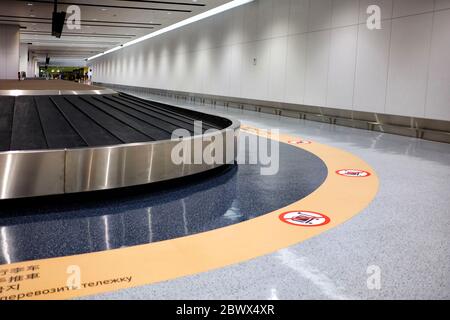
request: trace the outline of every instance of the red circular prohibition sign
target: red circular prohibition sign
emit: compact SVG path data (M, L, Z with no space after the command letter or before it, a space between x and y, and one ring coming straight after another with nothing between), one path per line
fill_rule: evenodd
M324 214L312 211L298 210L300 211L290 211L283 213L279 215L279 219L283 222L291 225L303 227L316 227L325 225L330 222L330 218Z
M358 169L339 169L341 170L337 170L336 173L337 174L341 176L353 178L365 178L371 176L371 173L367 171ZM366 174L364 175L358 175L360 174Z

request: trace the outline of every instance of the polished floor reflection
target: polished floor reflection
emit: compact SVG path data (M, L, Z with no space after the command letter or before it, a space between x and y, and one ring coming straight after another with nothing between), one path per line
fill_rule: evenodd
M207 272L160 283L87 297L85 299L293 299L448 299L450 295L450 243L449 239L450 221L450 145L377 132L372 132L333 125L217 106L193 104L152 95L141 95L153 100L157 99L200 111L236 118L246 125L262 128L279 128L281 133L293 135L343 149L361 158L372 166L380 179L380 189L374 201L357 216L338 227L302 243L253 260ZM380 290L370 290L367 285L369 266L380 267L382 280Z
M171 239L215 229L248 220L282 207L306 196L319 187L327 176L327 169L321 160L308 152L281 143L279 172L275 175L265 176L260 174L261 165L235 165L216 170L210 173L182 179L175 182L89 194L3 201L0 208L0 264L106 250ZM240 144L241 152L247 152L244 144Z

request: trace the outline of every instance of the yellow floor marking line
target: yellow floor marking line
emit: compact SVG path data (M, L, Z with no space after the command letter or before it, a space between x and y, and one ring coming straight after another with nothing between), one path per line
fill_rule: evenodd
M165 241L106 251L17 263L6 265L0 265L0 275L5 281L0 283L0 300L17 299L64 299L95 294L164 281L211 270L258 257L301 242L337 226L360 212L375 198L379 184L378 177L372 168L361 159L345 151L311 141L299 144L300 138L281 134L279 140L305 150L319 157L327 166L328 176L323 184L309 196L285 207L248 221L198 234ZM361 170L371 174L361 178L345 176L335 173L342 169ZM242 126L243 131L264 136L266 132L249 126ZM17 277L21 276L20 281L9 281ZM282 215L289 212L294 214Z

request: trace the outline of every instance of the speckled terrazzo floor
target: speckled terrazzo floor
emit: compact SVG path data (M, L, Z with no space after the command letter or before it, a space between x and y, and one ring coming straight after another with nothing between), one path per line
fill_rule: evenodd
M245 221L285 206L307 196L319 187L328 175L325 164L313 154L285 144L280 144L280 170L275 176L260 176L261 165L235 165L224 168L219 168L209 173L177 180L176 183L168 182L153 185L109 191L51 197L2 201L0 211L1 244L7 243L7 250L0 250L0 264L94 252L172 239L215 229ZM289 178L300 173L300 177L294 180ZM244 151L244 144L240 143L240 148ZM244 142L245 136L243 132L242 137Z
M262 128L279 128L282 133L297 135L346 150L362 158L376 170L381 183L378 195L368 208L346 223L307 241L266 256L232 266L209 272L162 283L88 297L85 299L349 299L450 299L450 185L450 145L398 136L324 124L220 107L184 105L185 107L226 116L232 116L249 125ZM369 289L367 285L369 266L376 266L380 272L381 289ZM162 97L146 96L156 100Z

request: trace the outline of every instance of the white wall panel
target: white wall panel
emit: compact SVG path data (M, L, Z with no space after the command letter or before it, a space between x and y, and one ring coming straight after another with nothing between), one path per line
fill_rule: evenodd
M288 37L286 70L285 91L285 98L286 102L301 104L303 104L304 100L305 79L306 67L306 57L307 37L305 33Z
M173 50L174 54L178 54L187 52L189 49L189 43L188 45L189 37L190 35L188 31L190 29L180 29L178 34L176 36L174 43Z
M203 84L203 80L205 76L206 78L204 67L203 69L205 57L205 51L198 51L193 55L194 59L193 58L192 74L191 72L192 80L191 78L193 88L192 92L204 92Z
M287 44L287 40L286 36L281 38L276 38L265 41L265 45L269 46L270 53L269 74L269 81L268 100L274 101L278 101L282 102L284 99L284 91L286 76L286 66Z
M195 45L193 50L196 51L205 50L213 47L213 36L214 38L213 29L214 21L213 17L200 21L198 24L194 24L194 36L193 41Z
M229 91L231 96L236 97L242 97L241 91L242 83L242 78L241 74L242 68L243 46L242 44L238 44L231 47L231 60L229 68L230 69L229 84Z
M256 93L255 83L254 79L256 78L256 70L257 66L253 65L253 60L256 56L256 46L254 42L242 44L242 48L241 55L242 53L241 64L241 84L242 96L247 97L251 97L255 98L257 96Z
M185 61L185 55L182 53L177 53L179 54L175 54L174 61L173 65L171 66L172 72L172 79L171 81L173 86L173 90L179 91L183 91L184 82L185 66L187 61Z
M270 47L265 42L269 40L261 41L243 44L242 73L241 72L242 81L242 95L252 99L266 99L268 95L268 81L270 66ZM255 65L254 61L255 57L257 59Z
M333 0L311 0L309 8L309 16L308 27L309 31L315 31L320 30L327 29L331 27Z
M327 100L326 105L330 107L352 109L353 103L353 96L356 56L358 26L349 26L351 27L340 28L332 30L331 35L330 62L329 68Z
M330 30L325 31L315 32L307 34L307 55L306 66L305 104L311 105L324 106L326 105L327 84L328 77L330 44Z
M450 0L435 0L435 10L450 9Z
M434 0L394 0L393 17L398 17L417 14L433 11L434 7Z
M258 1L254 1L242 7L243 16L243 23L242 42L254 41L257 37L257 29L258 7Z
M290 4L290 0L274 0L273 3L272 16L273 14L272 20L272 24L271 37L282 37L288 34L289 28L289 18Z
M136 69L137 59L137 55L135 50L135 53L126 58L124 56L124 60L125 70L123 80L126 83L132 83L134 86L137 81L136 80L137 71ZM136 46L134 49L136 50Z
M229 15L232 20L232 12L228 11L224 13L210 18L208 19L212 21L211 28L211 44L208 48L214 48L225 45L227 35L231 33L232 29L232 24L229 23Z
M231 45L242 42L243 16L243 10L231 10L224 13L224 18L222 21L222 27L218 29L222 32L222 45Z
M162 89L166 89L167 88L166 83L166 78L169 72L168 68L167 67L167 55L163 54L160 54L157 58L157 71L155 77L156 75L157 81L157 87Z
M300 33L304 33L308 31L308 20L309 6L310 0L291 0L290 6L289 19L289 27L288 34L291 35Z
M231 46L226 47L222 47L217 50L221 50L221 54L217 55L222 57L221 61L218 61L217 65L219 66L218 72L217 74L220 78L217 82L220 86L216 89L217 95L226 96L231 96L230 89L230 83L231 71L229 67L232 62L232 55L233 51ZM205 79L208 81L208 78Z
M383 113L385 112L386 89L388 72L389 50L391 27L391 21L385 21L381 30L368 30L364 24L359 26L356 72L354 100L354 110Z
M213 89L214 83L219 83L219 75L216 73L218 69L217 65L215 65L215 61L211 61L214 59L211 52L215 49L210 49L208 50L203 50L201 53L202 58L200 63L198 66L200 69L198 73L201 79L202 85L202 92L209 94L213 94ZM208 79L214 75L214 81L205 81Z
M190 27L185 28L186 32L184 36L186 41L186 51L189 52L196 51L197 49L197 42L200 35L198 28L199 23L195 23L189 26ZM153 44L156 45L159 39L159 37L158 37L148 41ZM149 48L149 50L151 50L155 51L155 49Z
M388 85L386 112L392 114L400 114L421 117L425 116L425 107L428 66L432 24L432 13L408 17L392 20L392 33L389 68Z
M434 118L437 119L450 120L450 31L450 10L445 10L447 11L435 12L433 31L429 73L426 112L426 117Z
M177 47L178 47L177 42L177 35L174 33L168 33L164 35L163 34L164 40L164 44L165 50L167 50L169 52L175 52Z
M251 3L138 44L100 58L96 66L95 80L103 82L143 86L155 88L321 106L365 111L442 119L449 119L449 100L448 79L450 64L449 57L449 16L450 0L256 0ZM381 7L382 29L371 31L366 28L367 6L374 4ZM433 9L437 10L433 32L432 21ZM0 45L0 53L5 50Z
M229 71L228 67L230 63L231 57L231 47L221 47L219 48L215 48L205 51L203 63L204 83L204 91L208 94L224 96L229 94ZM209 81L209 79L213 79L213 81Z
M107 71L107 69L108 61L104 60L97 62L97 64L100 63L101 65L102 72L98 73L93 70L94 71L92 77L93 81L104 82L105 80L103 79L107 78L108 69ZM95 67L95 64L94 65Z
M155 82L154 82L156 70L155 61L155 55L154 50L151 50L147 49L146 60L146 64L147 66L144 79L144 86L153 87L155 86Z
M359 0L333 0L332 26L333 28L338 27L353 25L358 23L359 13Z
M126 65L125 65L127 58L126 60L124 56L125 54L122 50L119 54L119 65L117 71L117 75L118 75L120 79L120 83L123 84L127 83L127 82L123 80L126 78L127 74Z
M256 29L256 36L253 40L258 40L267 39L273 36L273 31L274 27L273 20L273 11L274 9L273 2L277 3L278 6L278 1L282 0L262 0L260 1L256 1L257 7L257 15L256 22L257 20Z

